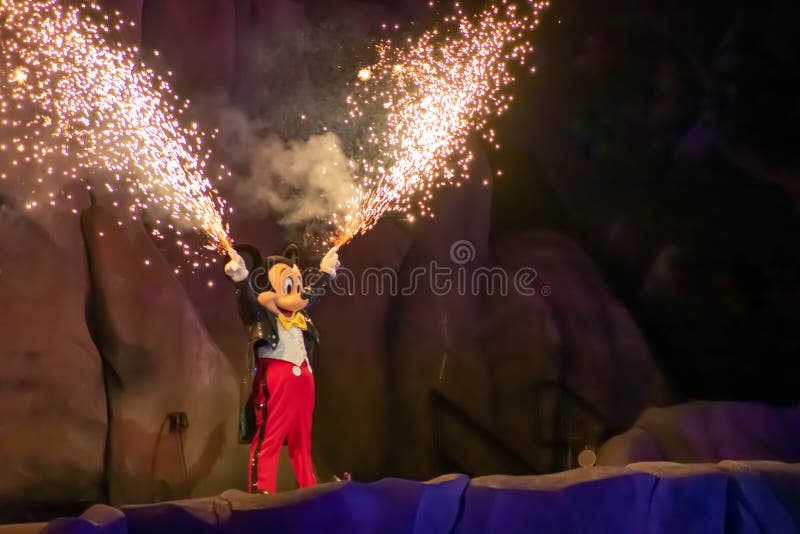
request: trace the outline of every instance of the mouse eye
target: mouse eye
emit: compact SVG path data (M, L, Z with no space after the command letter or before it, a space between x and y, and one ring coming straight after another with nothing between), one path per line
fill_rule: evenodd
M291 293L293 289L293 280L291 277L287 277L285 281L284 282L284 294L291 294Z
M295 291L298 293L302 292L301 291L302 283L302 279L299 277L298 276L295 280Z

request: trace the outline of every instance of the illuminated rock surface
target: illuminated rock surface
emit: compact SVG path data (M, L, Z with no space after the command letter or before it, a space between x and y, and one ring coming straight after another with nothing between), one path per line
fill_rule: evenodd
M800 408L782 408L753 403L729 402L694 402L686 404L661 408L650 408L641 415L630 430L609 440L599 451L598 462L604 465L624 465L628 463L642 461L715 462L723 460L772 460L792 462L800 462Z
M237 444L238 382L232 364L210 339L171 267L160 256L149 238L137 223L119 227L116 219L101 208L91 208L81 216L89 254L95 304L97 337L104 359L110 418L107 457L107 475L110 503L145 502L213 492L218 488L236 486L242 479L246 463L246 452ZM167 415L172 412L186 412L189 426L184 433L171 431Z
M27 213L18 211L11 200L0 198L0 361L3 369L0 375L0 467L0 514L17 512L14 502L26 502L33 507L59 501L88 502L103 498L104 478L104 456L107 427L107 411L101 359L86 320L90 312L90 284L79 222L77 217L48 212L34 221Z

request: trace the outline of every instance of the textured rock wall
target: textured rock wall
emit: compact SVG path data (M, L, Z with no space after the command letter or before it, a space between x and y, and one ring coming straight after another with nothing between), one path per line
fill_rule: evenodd
M364 481L388 474L426 479L452 467L472 473L549 471L569 464L570 447L596 442L605 432L631 424L641 408L664 398L660 375L635 325L577 245L550 234L492 235L490 227L491 190L480 183L492 170L480 157L473 182L436 199L437 219L410 224L388 220L343 249L342 260L358 276L368 267L392 267L402 288L416 269L434 262L456 269L450 246L466 239L475 253L464 267L499 266L511 271L526 265L538 270L537 294L483 297L451 291L442 296L424 284L410 296L377 295L360 286L350 295L329 295L312 311L324 336L315 372L318 390L314 450L321 479L347 470ZM53 210L32 216L19 213L8 200L0 213L1 357L8 371L0 378L0 457L6 467L0 479L0 499L135 502L209 494L245 484L246 450L234 442L244 340L231 286L219 270L179 280L139 223L120 226L101 198L78 219ZM177 86L190 95L263 90L262 84L242 83L246 69L240 68L244 22L251 31L288 26L303 28L313 16L296 4L259 2L144 2L117 4L137 25L146 44L161 49L164 62L175 70ZM237 214L231 219L237 240L257 244L266 253L279 252L286 237L268 216ZM185 432L170 432L167 413L187 412L189 427ZM367 21L383 9L353 3Z
M12 198L0 198L0 359L3 369L0 378L0 502L58 503L64 501L91 501L104 499L104 454L108 421L101 360L86 320L89 309L90 283L78 219L74 216L46 210L33 215L17 208Z
M236 443L239 390L234 367L210 339L172 268L161 256L139 223L119 226L116 218L101 208L93 207L83 213L82 220L90 261L94 299L96 334L106 365L106 384L109 401L110 422L106 472L110 502L132 503L179 498L188 495L203 495L218 488L242 485L247 453ZM184 433L171 431L167 415L172 412L186 412L189 424Z
M185 94L200 88L209 91L229 91L232 85L236 62L236 16L233 0L206 0L199 2L192 0L173 0L166 2L155 0L145 0L142 7L142 39L147 47L161 52L166 67L181 74L178 80L179 87Z
M518 273L527 268L535 269L534 296L512 293L509 298L494 297L490 300L485 329L482 335L485 354L497 363L490 366L495 392L494 412L498 426L519 451L528 451L533 463L542 471L574 466L577 452L587 446L598 447L610 432L627 427L644 406L664 402L668 395L663 379L646 343L630 315L609 290L590 258L573 242L561 236L547 232L531 231L498 239L493 245L495 262L509 272ZM564 454L570 456L565 466Z
M757 459L796 462L800 461L800 408L783 408L754 403L728 402L693 402L669 407L648 409L639 417L631 429L609 440L598 452L598 463L606 465L622 465L632 462L644 461L713 462L724 460L752 460Z

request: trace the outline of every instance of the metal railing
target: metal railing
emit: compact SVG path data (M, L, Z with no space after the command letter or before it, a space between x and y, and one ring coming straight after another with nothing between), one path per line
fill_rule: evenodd
M535 411L532 416L537 438L530 446L538 450L549 449L550 465L546 470L537 469L531 460L507 442L495 431L478 421L463 408L438 390L431 391L433 439L440 471L457 471L473 476L493 474L526 475L559 471L576 466L575 455L587 445L594 447L621 429L614 428L609 423L607 417L588 401L567 385L554 381L535 384L533 390ZM595 429L591 436L582 435L584 428L576 428L578 419L593 421L591 427ZM552 413L544 415L541 411L543 405L553 405ZM540 401L545 395L555 395L548 404ZM549 432L545 431L546 420L552 424Z

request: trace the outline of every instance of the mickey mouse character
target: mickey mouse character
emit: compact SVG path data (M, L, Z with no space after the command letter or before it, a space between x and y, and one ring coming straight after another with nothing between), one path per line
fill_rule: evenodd
M313 273L309 284L305 285L298 264L298 248L292 244L279 256L269 256L263 262L257 248L242 244L232 251L224 272L235 282L239 303L239 312L247 331L253 372L252 387L240 427L240 440L251 443L248 489L254 493L275 493L280 446L287 444L292 465L300 488L316 485L311 456L311 436L315 389L311 363L314 351L319 341L317 330L305 310L311 301L322 293L339 266L338 247L333 247L322 259L318 273Z

